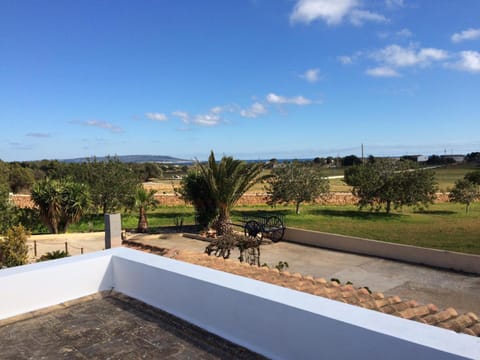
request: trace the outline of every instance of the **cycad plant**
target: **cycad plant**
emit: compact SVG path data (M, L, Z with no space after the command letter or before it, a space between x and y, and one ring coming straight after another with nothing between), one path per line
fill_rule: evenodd
M230 219L230 214L231 210L244 193L250 189L255 183L259 181L264 167L263 163L252 163L248 164L244 161L238 160L225 156L217 163L212 150L208 159L205 164L197 162L197 164L208 185L212 197L216 205L218 216L214 224L216 230L218 235L222 235L232 231L232 227Z
M144 233L148 232L148 223L146 211L148 208L157 206L159 201L155 199L155 195L156 191L152 189L151 190L147 190L141 186L137 188L135 196L135 207L138 208L139 214L139 218L137 228L137 232Z

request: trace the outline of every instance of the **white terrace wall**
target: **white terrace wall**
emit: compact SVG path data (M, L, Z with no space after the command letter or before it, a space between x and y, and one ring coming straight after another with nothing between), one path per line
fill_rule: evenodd
M480 359L480 339L475 337L430 326L277 286L202 267L125 248L118 248L97 253L62 259L0 271L0 287L9 297L0 297L1 319L23 311L29 311L111 288L189 321L211 332L273 359L356 359L360 358L381 359Z

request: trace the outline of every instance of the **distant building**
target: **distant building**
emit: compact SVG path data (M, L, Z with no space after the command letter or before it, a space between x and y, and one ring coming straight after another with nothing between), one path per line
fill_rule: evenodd
M463 163L465 160L465 155L457 154L452 154L450 155L441 155L440 157L443 159L452 159L456 162L454 163Z
M428 156L422 155L406 155L401 157L404 159L410 160L412 161L422 163L427 161L428 160Z

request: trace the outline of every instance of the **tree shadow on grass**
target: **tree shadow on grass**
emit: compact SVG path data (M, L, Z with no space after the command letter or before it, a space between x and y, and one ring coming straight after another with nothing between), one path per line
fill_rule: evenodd
M367 220L387 220L400 219L406 215L396 213L392 213L388 214L384 212L375 212L356 210L344 210L322 209L310 209L309 214L326 216L333 217L340 217L352 219Z
M415 210L414 213L417 214L437 215L449 215L456 214L456 212L455 211L445 210Z
M252 217L252 218L259 215L262 216L284 216L288 215L292 213L292 211L288 209L284 209L280 210L274 208L270 210L263 210L265 209L259 210L252 209L246 210L233 210L231 213L232 216L237 217Z

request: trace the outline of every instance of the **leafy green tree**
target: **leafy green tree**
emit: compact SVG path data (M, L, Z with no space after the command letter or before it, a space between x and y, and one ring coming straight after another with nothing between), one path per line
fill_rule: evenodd
M342 166L346 167L356 165L358 165L362 163L362 160L356 156L354 155L350 155L342 158L341 161Z
M466 213L468 213L470 205L476 200L480 198L480 193L478 185L472 182L467 179L460 179L455 182L454 188L451 191L449 195L449 201L454 202L465 204L466 208Z
M155 199L156 190L151 189L147 191L143 186L139 186L136 191L135 196L135 206L139 212L139 218L137 228L137 232L144 233L148 232L148 223L146 211L151 207L156 207L158 204L158 200Z
M12 164L9 175L9 182L10 188L13 193L19 193L23 191L27 191L28 192L31 188L35 181L34 176L33 170L27 167L23 167L17 163Z
M207 228L217 214L216 203L205 177L203 175L200 171L191 171L181 180L179 188L175 189L176 192L184 201L192 203L195 209L196 222L203 228Z
M465 174L464 179L469 181L473 183L473 184L480 185L480 170L476 170Z
M16 224L17 220L16 212L14 206L11 204L9 196L9 185L5 182L0 184L0 234L3 234L11 227Z
M468 162L475 162L480 163L480 152L473 152L466 155L465 160Z
M9 267L17 266L26 264L28 260L28 249L27 240L30 235L30 233L24 229L23 225L14 226L7 230L4 236L0 241L0 261L2 266Z
M70 224L74 223L79 221L81 217L89 207L90 201L87 188L85 185L73 182L69 180L51 180L47 178L34 186L31 193L32 199L39 209L42 222L48 227L50 232L56 234L65 232Z
M92 200L95 207L101 209L103 214L115 211L122 207L129 207L133 206L135 193L140 181L132 170L127 164L123 163L116 157L107 157L106 161L98 161L94 158L89 160L86 165L87 169L84 180L89 186Z
M214 225L218 235L226 234L232 232L232 226L230 223L230 212L233 207L245 192L249 190L260 178L264 165L260 163L252 163L248 164L244 161L238 160L225 156L217 163L213 151L212 151L206 164L197 162L197 166L205 179L216 205L218 215Z
M283 166L273 169L271 177L267 179L268 185L268 192L270 196L269 203L273 205L277 203L288 203L292 202L295 204L296 214L300 214L300 205L304 202L315 202L317 198L325 196L329 193L329 183L327 179L323 177L317 167L299 162L291 162L289 163L284 163Z
M417 165L408 161L397 161L389 159L377 159L372 163L367 163L363 165L358 165L345 170L345 182L349 185L353 187L352 193L359 198L359 205L361 209L367 205L378 210L385 206L386 213L390 213L392 206L399 208L403 206L415 206L422 205L427 206L435 200L436 185L433 171L419 169Z

